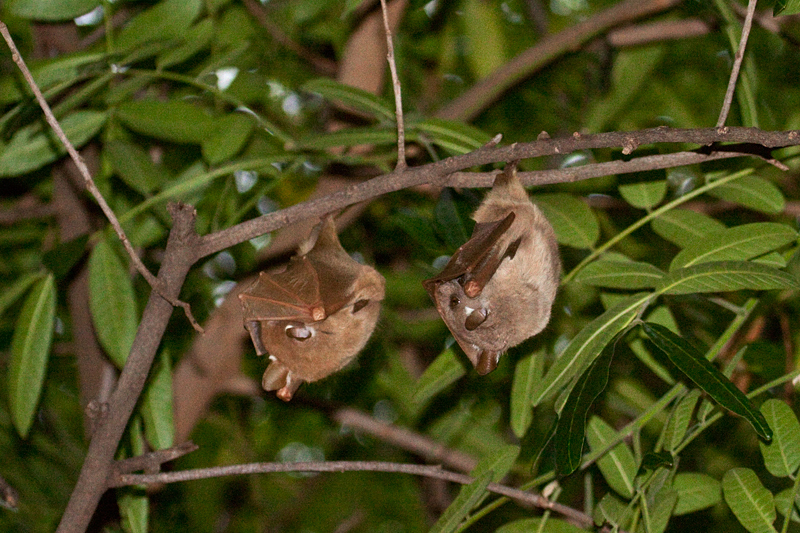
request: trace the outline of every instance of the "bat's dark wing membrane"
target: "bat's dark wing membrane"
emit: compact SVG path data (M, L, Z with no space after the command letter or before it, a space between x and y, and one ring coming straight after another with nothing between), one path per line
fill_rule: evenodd
M495 222L476 223L471 238L455 252L443 270L438 275L423 282L424 287L433 298L437 284L450 281L458 278L468 296L473 297L479 295L510 250L500 249L498 242L511 226L515 218L513 210L504 218Z

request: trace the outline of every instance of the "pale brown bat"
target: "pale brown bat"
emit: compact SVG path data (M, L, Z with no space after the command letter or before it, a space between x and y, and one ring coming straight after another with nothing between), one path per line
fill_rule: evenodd
M385 289L385 280L376 270L352 259L340 244L332 217L327 217L318 225L319 235L314 243L313 236L290 261L285 270L276 274L260 273L258 280L239 295L244 311L244 324L259 355L269 354L270 362L263 376L262 385L266 391L276 390L279 398L288 402L302 383L317 381L346 366L366 344L376 325ZM311 241L314 245L305 254Z
M500 357L506 350L541 332L548 323L560 276L560 258L554 231L540 209L531 202L516 173L516 162L510 163L496 179L493 187L473 215L476 224L471 238L456 251L440 274L423 282L446 325L480 375L485 375L496 368Z

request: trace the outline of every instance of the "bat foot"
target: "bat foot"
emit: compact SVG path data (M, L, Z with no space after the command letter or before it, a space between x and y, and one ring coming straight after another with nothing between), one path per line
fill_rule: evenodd
M277 397L286 402L290 401L297 390L304 381L292 376L292 373L282 364L278 360L273 360L269 365L265 371L262 380L262 386L264 390L269 391L275 390Z

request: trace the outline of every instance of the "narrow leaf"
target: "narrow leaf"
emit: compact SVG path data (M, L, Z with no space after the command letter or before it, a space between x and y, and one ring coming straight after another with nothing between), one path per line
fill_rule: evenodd
M781 191L771 182L757 176L746 176L711 189L709 194L720 199L736 203L767 214L777 214L783 211L785 206L785 199Z
M586 531L578 527L563 520L550 517L548 518L530 518L522 519L507 523L495 530L495 533L530 533L534 532L551 533L582 533Z
M9 9L10 13L21 18L36 20L57 21L68 21L91 11L100 4L100 0L18 0L10 2Z
M469 474L476 479L487 473L492 473L491 481L496 483L499 482L506 476L513 466L520 452L520 447L515 445L506 445L484 455L475 467Z
M613 349L607 347L603 352L587 369L576 382L566 402L560 412L554 438L556 467L558 475L565 476L571 474L579 467L582 457L584 440L586 432L586 420L590 409L595 400L607 386L610 366L613 356Z
M652 504L648 504L647 510L646 527L638 530L648 533L663 533L665 530L673 513L678 497L678 493L673 490L665 489L667 490L660 490L653 500Z
M767 470L775 477L788 477L794 475L800 465L800 424L791 408L785 403L776 399L768 399L761 407L761 412L764 416L766 421L774 431L773 440L769 444L760 442L760 447Z
M769 442L772 438L772 430L764 417L746 396L729 381L726 377L693 346L684 339L666 328L657 324L644 323L642 327L644 331L658 349L684 374L718 403L724 407L748 420L760 437Z
M463 486L459 494L440 517L430 530L430 533L449 533L455 531L459 525L472 509L475 505L485 494L486 488L492 479L493 472L487 472L468 485Z
M201 142L201 148L204 159L211 165L217 165L237 155L243 149L253 130L253 120L241 113L232 113L217 118L213 129L209 136Z
M414 123L410 126L411 130L420 132L420 139L428 138L431 142L456 154L464 154L475 150L486 144L492 137L477 128L465 123L434 118L420 122Z
M674 515L681 515L690 513L713 506L720 502L722 498L721 486L719 481L705 474L690 472L685 473L678 473L673 480L673 488L678 494L678 500L675 508L673 512Z
M779 16L777 15L785 16L792 15L800 13L800 0L777 0L774 7L773 16Z
M658 294L684 294L733 291L746 289L757 290L790 289L800 289L800 283L794 276L765 264L740 261L725 261L705 263L673 271L666 275L655 289Z
M703 214L684 209L674 209L660 215L651 222L651 227L658 235L682 248L693 244L700 240L704 239L707 234L725 229L725 225L715 219Z
M142 489L129 487L120 490L117 499L120 513L122 529L127 533L147 533L149 530L148 526L149 508L149 500L146 492Z
M531 403L531 397L534 385L541 377L543 368L543 353L534 353L520 359L515 368L510 400L510 424L514 433L518 438L522 438L526 433L532 421L533 415Z
M363 145L382 145L395 144L397 141L397 134L396 130L389 129L383 126L377 126L373 127L354 127L328 133L307 135L298 141L298 147L305 149L325 149L337 147L349 147Z
M632 452L625 443L621 442L611 449L596 462L608 485L619 494L630 499L634 493L634 481L637 471L637 465ZM593 451L606 448L617 436L616 431L599 417L593 416L588 424L587 441Z
M141 12L128 22L118 36L115 43L117 49L128 49L151 42L173 39L179 39L185 36L195 19L199 14L203 5L202 0L165 0Z
M591 249L600 237L600 227L594 214L585 202L571 195L562 193L536 195L533 200L542 210L554 229L559 243L581 249Z
M55 277L51 274L36 283L26 298L16 324L11 343L11 354L8 373L8 384L9 404L12 420L17 431L22 438L26 438L31 427L43 384L53 335L56 304Z
M66 149L56 137L48 125L37 122L16 131L9 142L4 146L0 147L0 177L21 175L37 169L56 160L66 153ZM67 137L76 148L80 148L99 132L106 119L106 113L91 111L77 111L61 119L60 123Z
M303 84L302 90L317 93L327 100L342 104L353 109L360 111L383 121L394 122L395 118L394 108L388 102L374 94L352 86L341 83L329 78L318 78Z
M600 260L589 264L580 271L575 278L575 281L599 287L626 289L639 289L655 287L664 275L662 271L649 263L630 261L620 261Z
M622 300L587 325L574 337L565 350L548 370L543 379L538 381L532 394L532 402L534 406L556 394L558 390L577 375L594 357L598 356L609 342L633 320L641 306L646 302L650 295L646 293L638 293Z
M143 394L140 410L143 422L145 437L153 450L161 450L173 446L174 440L173 406L172 397L172 372L170 359L166 350L162 350L159 362L156 366L152 377Z
M122 140L118 140L105 143L104 152L121 179L130 187L141 194L146 195L154 191L165 184L169 179L169 175L164 168L155 164L148 153L141 147L131 142Z
M725 473L722 482L722 486L725 500L741 524L751 533L774 533L775 529L772 525L776 518L776 509L772 493L764 487L754 472L746 468L734 468Z
M682 397L673 410L669 420L665 429L664 440L664 449L671 452L675 451L682 442L685 436L691 421L692 415L699 399L700 391L696 389L690 391Z
M797 232L787 225L768 222L746 224L710 233L686 247L674 258L670 266L671 271L680 268L707 262L716 261L738 260L742 261L765 254L797 240Z
M178 143L201 144L214 129L214 119L199 107L182 100L159 101L155 100L135 100L122 103L117 110L116 117L129 128L139 133L172 142Z
M129 273L106 239L96 245L91 254L89 261L90 309L99 341L111 359L119 368L123 367L135 337L138 324L138 317L133 286Z
M446 244L449 248L455 249L467 241L468 237L466 229L458 212L451 189L446 188L441 193L434 209L437 230L443 237Z
M412 396L412 401L419 405L424 403L456 381L465 375L466 371L453 350L454 349L447 349L438 356L425 371L419 379L415 390Z
M3 288L0 292L0 316L25 293L31 285L42 277L42 274L37 273L25 275L16 280L11 286Z

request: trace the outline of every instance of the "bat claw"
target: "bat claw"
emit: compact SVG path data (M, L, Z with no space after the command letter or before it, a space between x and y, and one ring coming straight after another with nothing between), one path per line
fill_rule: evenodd
M475 368L479 375L485 375L491 372L497 368L501 353L498 351L483 350L479 355Z

